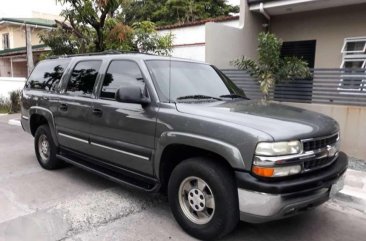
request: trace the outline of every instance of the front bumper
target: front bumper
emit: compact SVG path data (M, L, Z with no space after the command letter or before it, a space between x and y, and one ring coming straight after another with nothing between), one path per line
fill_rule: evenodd
M348 159L347 155L341 152L336 160L332 165L328 167L313 173L296 178L272 182L260 180L247 173L240 172L236 172L238 191L240 215L241 220L253 223L260 223L279 219L291 216L315 207L329 200L331 186L336 183L345 172L348 165Z

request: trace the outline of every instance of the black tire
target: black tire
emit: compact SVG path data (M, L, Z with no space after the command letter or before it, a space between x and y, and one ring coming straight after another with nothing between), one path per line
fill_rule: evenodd
M171 175L168 186L168 196L171 209L175 218L180 225L187 233L196 238L204 240L214 240L222 238L233 230L236 226L239 220L239 209L237 189L233 173L230 169L214 160L202 157L188 159L182 162L175 167ZM202 224L198 224L190 220L184 212L179 200L180 186L182 182L193 176L202 179L209 187L212 191L215 203L215 208L211 218L208 223Z
M60 168L64 166L62 161L56 158L57 150L57 148L54 142L48 125L42 125L37 128L35 135L34 142L36 156L39 163L43 168L48 170L52 170ZM45 137L46 138L49 144L49 153L45 159L41 152L39 147L40 143L40 138L44 138Z

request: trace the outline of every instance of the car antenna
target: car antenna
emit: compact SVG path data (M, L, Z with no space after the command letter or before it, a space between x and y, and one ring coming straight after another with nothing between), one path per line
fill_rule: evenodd
M172 57L170 53L169 58L169 92L168 90L169 94L168 92L169 103L171 103L171 69L172 59L171 59Z

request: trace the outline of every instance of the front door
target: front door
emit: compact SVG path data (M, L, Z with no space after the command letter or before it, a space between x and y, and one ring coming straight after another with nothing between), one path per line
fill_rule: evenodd
M137 63L129 60L112 60L106 72L98 98L93 101L91 121L91 133L90 137L91 147L89 153L94 156L100 159L127 169L136 170L149 175L153 175L152 155L154 148L154 139L157 113L157 109L153 104L145 106L140 104L122 103L115 100L116 91L120 88L131 85L139 85L144 93L148 95L145 86L145 80L141 71Z
M81 61L76 64L69 77L68 83L64 87L63 93L60 96L57 112L55 116L55 122L59 143L63 147L79 152L87 153L89 149L89 137L90 125L89 121L91 113L92 94L94 87L102 61L96 60L91 61Z

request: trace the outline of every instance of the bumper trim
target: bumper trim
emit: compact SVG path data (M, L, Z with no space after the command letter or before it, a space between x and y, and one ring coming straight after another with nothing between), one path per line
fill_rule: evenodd
M238 189L239 202L240 214L240 220L245 221L251 223L261 223L284 218L292 216L315 207L325 202L329 199L329 188L323 188L318 190L311 195L304 197L300 197L292 199L287 199L282 195L277 195L262 193L254 192L242 189Z

